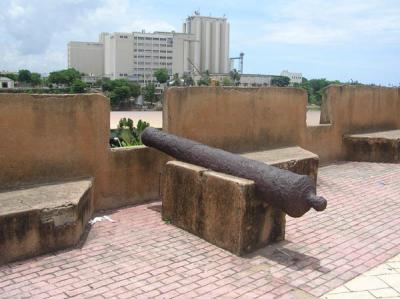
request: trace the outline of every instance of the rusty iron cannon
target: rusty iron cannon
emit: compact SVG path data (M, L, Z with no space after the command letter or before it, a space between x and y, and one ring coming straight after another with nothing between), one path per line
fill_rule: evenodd
M279 208L292 217L300 217L310 210L311 207L318 211L324 211L327 205L326 199L316 195L316 188L313 182L308 176L296 174L287 170L280 169L270 165L219 149L210 147L203 144L149 127L145 129L141 136L142 142L149 147L153 147L181 161L197 165L219 172L255 181L256 190L267 203Z

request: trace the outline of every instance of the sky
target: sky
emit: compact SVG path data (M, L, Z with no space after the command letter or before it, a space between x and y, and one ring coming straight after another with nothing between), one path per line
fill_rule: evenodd
M0 70L14 71L25 69L41 73L67 68L67 42L72 41L97 41L99 32L130 32L144 29L148 32L157 31L181 31L183 21L197 9L204 16L226 16L230 24L230 56L238 56L239 52L244 52L244 73L279 74L283 70L302 73L304 77L346 81L355 80L367 84L400 85L400 0L248 0L244 1L206 0L167 1L163 0L0 0Z

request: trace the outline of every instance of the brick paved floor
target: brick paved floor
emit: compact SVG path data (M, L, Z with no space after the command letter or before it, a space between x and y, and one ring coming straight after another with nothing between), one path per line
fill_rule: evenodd
M214 298L256 297L311 298L322 295L399 253L400 243L400 165L351 162L335 164L320 168L319 179L319 193L329 200L327 211L320 213L312 211L299 219L287 218L287 241L264 248L249 256L239 258L171 225L163 223L157 210L159 203L128 208L108 213L116 222L102 221L93 225L83 247L0 267L0 297L63 298L76 296L80 298L96 297L141 298L155 297L166 298L174 297L189 298L195 297Z

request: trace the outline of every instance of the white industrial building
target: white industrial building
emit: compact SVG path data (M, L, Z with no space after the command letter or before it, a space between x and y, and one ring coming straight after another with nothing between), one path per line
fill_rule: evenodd
M184 46L191 41L192 36L186 34L169 32L157 32L151 33L137 32L131 33L102 33L99 38L104 45L104 76L114 79L121 78L142 82L153 81L153 73L155 69L166 68L169 74L179 73L181 75L188 70L184 64Z
M88 75L108 77L112 79L125 78L143 83L155 80L153 73L155 69L166 68L171 76L176 73L180 75L201 73L207 70L212 73L229 73L229 24L226 18L205 17L196 14L187 18L183 26L183 33L169 32L160 32L148 33L144 32L120 33L101 33L98 42L69 42L68 47L68 67L73 68Z
M104 47L103 43L97 42L68 42L68 67L77 69L81 72L91 76L102 76L104 73Z
M11 79L7 77L0 77L0 89L10 89L14 88L14 81Z
M229 24L226 18L207 17L196 14L195 15L188 17L183 25L183 32L193 35L198 42L194 42L190 44L189 50L186 54L189 58L192 64L201 72L208 70L211 73L227 73L230 71L229 54Z
M237 86L242 87L267 87L271 86L271 82L273 77L275 77L273 75L257 74L240 74L240 78L239 82L236 82ZM225 76L226 77L230 78L230 74L222 73L218 73L216 74L210 74L210 79L215 81L219 81L221 85L224 80ZM194 77L194 80L197 81L202 77L198 75ZM231 83L234 84L234 82Z
M287 70L283 70L280 75L283 76L289 77L290 79L290 85L292 85L296 83L301 84L302 82L302 73L296 73L290 72Z

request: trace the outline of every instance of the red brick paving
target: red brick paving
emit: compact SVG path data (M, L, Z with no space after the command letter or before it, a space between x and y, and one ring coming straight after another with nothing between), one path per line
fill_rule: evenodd
M115 224L107 221L95 223L82 247L0 267L0 298L7 298L65 298L69 297L84 298L193 298L272 298L276 297L289 298L300 296L320 296L400 252L400 165L349 162L335 164L320 168L319 177L319 193L329 200L327 211L320 213L312 211L299 219L287 218L287 240L260 250L243 258L239 258L161 220L157 208L159 203L137 206L110 212Z

